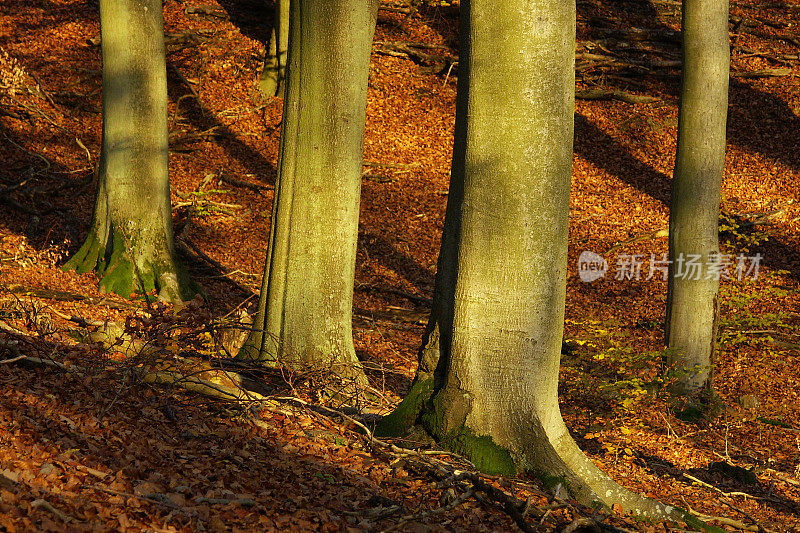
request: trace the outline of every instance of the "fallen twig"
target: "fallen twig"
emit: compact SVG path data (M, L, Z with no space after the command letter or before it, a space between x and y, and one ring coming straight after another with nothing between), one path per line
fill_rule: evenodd
M209 38L215 32L212 30L200 30L196 32L189 32L167 33L164 34L165 45L167 48L174 47L178 45L186 45L184 46L198 45ZM87 40L88 44L95 46L99 46L101 43L101 35L97 35ZM171 49L170 52L176 51L176 49Z
M397 13L409 15L417 11L412 8L408 7L404 7L386 6L381 5L378 10L393 13Z
M451 48L446 45L432 44L421 42L397 41L375 41L374 44L384 46L409 46L414 48L429 49L443 49L448 50Z
M630 27L625 29L609 28L597 28L597 31L606 35L621 38L627 41L647 42L645 41L658 42L681 43L681 32L669 29L642 28L636 27Z
M222 126L217 125L200 132L189 133L187 132L174 132L170 135L170 139L178 143L185 142L190 142L195 140L206 139L216 137L222 137L227 134L223 131L218 131Z
M588 100L609 100L613 99L633 104L652 103L660 100L659 98L642 95L635 95L621 90L605 89L588 89L576 91L575 96L577 99Z
M0 319L0 330L16 335L24 336L28 336L26 333L19 330L10 325L6 322Z
M158 371L154 372L144 371L141 376L142 381L146 383L177 386L186 390L199 393L203 395L220 399L236 401L270 403L270 399L258 393L247 390L241 387L233 387L177 372ZM226 375L231 374L224 371Z
M49 160L40 154L28 150L23 147L17 143L12 139L1 129L0 132L6 140L18 149L32 157L36 158L40 160L44 163L45 167L38 172L47 172L51 168L51 164Z
M246 188L259 192L266 190L274 190L274 186L268 185L263 185L250 183L230 176L225 173L220 173L218 178L222 181L229 184L234 186Z
M40 507L50 512L55 515L64 522L71 522L76 520L68 515L57 509L44 499L37 499L30 503L31 508L36 508Z
M771 69L765 69L743 72L731 71L731 77L750 78L782 77L792 75L792 68L773 68Z
M403 516L400 521L386 529L382 530L385 532L393 531L399 529L412 521L421 520L429 517L438 515L454 509L475 496L477 489L473 487L446 505L429 511L423 511L415 514Z
M184 11L188 15L202 15L222 20L229 20L228 13L223 9L221 7L209 5L201 5L199 6L187 6Z
M794 45L795 46L800 47L800 35L786 34L772 34L765 32L752 29L746 25L742 24L740 28L742 32L762 39L783 41Z
M147 496L141 496L136 494L119 491L96 485L84 485L84 487L89 488L112 495L138 499L142 501L164 506L174 510L186 512L188 510L183 507L177 505L165 499L158 499Z
M31 70L29 73L38 86L39 90L44 97L54 108L58 107L47 90L46 90L41 82L34 72Z
M438 45L430 45L423 43L378 41L380 42L375 43L377 47L375 51L377 53L398 57L406 57L421 63L430 64L441 64L442 69L451 64L458 61L458 57L452 54L440 55L427 53L422 51L424 49L449 49L449 47Z
M687 473L682 473L682 475L690 480L699 484L704 487L711 489L723 495L728 497L737 496L746 497L754 499L762 499L762 498L743 492L726 492Z
M385 310L369 310L356 307L353 307L353 314L365 318L373 320L381 320L395 322L417 324L424 323L428 318L430 314L426 311L422 312L414 310L390 307Z
M50 299L58 301L78 301L93 305L103 306L115 309L125 309L138 308L139 306L131 302L111 301L104 297L100 298L83 295L66 291L47 289L39 289L16 284L12 284L4 286L0 285L0 293L5 292L19 295L23 295L46 299Z
M75 315L67 315L50 306L48 307L49 311L60 317L64 319L75 323L82 327L101 327L105 325L105 322L88 319Z
M176 75L183 83L186 88L190 91L191 95L197 99L200 99L199 95L195 89L194 89L193 85L176 66L171 63L170 62L169 66Z
M432 306L432 299L426 297L413 294L401 290L388 287L383 287L374 285L360 284L355 287L357 290L369 292L383 292L400 296L414 302L428 306Z
M749 57L761 57L784 64L791 64L791 62L800 59L800 56L793 54L778 54L765 52L753 49L740 45L733 46L734 51L742 52L744 54L736 56L737 59L741 59Z
M605 254L610 253L627 245L632 243L668 237L669 233L668 228L661 228L661 229L654 231L642 233L618 243L605 251Z
M753 528L754 527L756 531L763 533L773 533L772 531L764 527L747 512L732 504L723 500L720 500L721 503L729 507L743 515L753 523L749 528Z
M417 163L404 164L398 163L388 163L369 161L363 161L363 166L375 168L385 168L410 169L419 168L421 164Z
M204 252L198 246L188 239L183 238L181 239L176 239L175 243L178 250L189 256L195 255L215 268L221 271L225 276L230 272L226 267L209 256Z

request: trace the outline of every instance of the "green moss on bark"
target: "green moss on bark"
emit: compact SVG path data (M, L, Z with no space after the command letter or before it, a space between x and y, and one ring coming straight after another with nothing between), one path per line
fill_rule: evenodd
M380 422L375 432L377 436L405 436L415 427L424 428L426 434L432 436L441 447L462 455L472 462L479 470L490 474L512 476L517 473L517 468L509 451L495 443L490 436L476 434L464 424L471 407L470 398L461 391L444 388L432 398L434 383L432 376L415 382L403 401L394 411Z
M440 441L440 445L463 456L473 463L477 469L485 473L493 475L513 476L517 474L518 470L511 455L507 449L495 443L491 437L483 435L479 436L466 426L463 426L451 432Z
M415 423L417 418L423 407L430 397L433 390L433 378L416 381L412 386L408 393L401 403L393 412L383 418L376 427L375 434L379 436L397 437L406 435Z
M133 262L121 257L114 257L112 254L112 258L109 262L109 267L101 277L99 285L102 292L112 292L124 297L129 297L133 294L138 293L149 291L148 284L149 279L146 275L140 284L136 278Z
M687 525L697 529L706 533L726 533L726 530L720 528L709 524L692 515L686 512L683 518Z
M432 436L438 440L442 440L453 431L464 426L468 415L472 409L472 398L462 390L445 386L437 392L423 410L420 421Z
M266 334L262 331L252 331L248 336L245 342L238 351L235 358L249 361L255 361L263 363L273 363L277 362L277 357L272 351L262 345L263 335Z
M86 240L76 254L65 263L62 268L64 270L74 270L81 274L93 271L100 273L104 271L106 267L105 254L105 248L96 237L96 233L93 229L88 235Z
M101 244L96 231L93 227L79 251L61 268L65 270L74 270L80 273L95 271L100 279L99 286L102 292L111 292L127 298L134 294L150 293L155 290L162 299L169 301L187 301L200 292L200 288L192 281L180 264L170 258L154 261L142 260L138 265L133 262L128 247L135 248L134 243L128 244L119 236L119 232L112 231L110 243Z

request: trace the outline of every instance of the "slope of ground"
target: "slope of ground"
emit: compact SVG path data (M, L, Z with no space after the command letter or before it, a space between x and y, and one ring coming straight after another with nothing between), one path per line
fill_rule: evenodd
M170 0L165 3L172 145L170 161L175 222L187 266L206 291L206 302L178 313L97 293L95 276L61 272L59 266L82 242L91 213L101 125L99 27L97 2L77 0L5 0L0 6L0 355L0 531L395 530L507 531L514 519L491 502L503 499L487 487L470 498L475 481L439 477L423 465L461 464L455 459L433 463L373 444L357 432L357 422L395 406L410 384L431 293L448 185L457 70L457 6L385 5L380 14L371 66L354 326L358 353L370 370L374 391L362 401L360 417L351 420L288 400L261 410L137 381L134 371L145 364L169 372L193 363L206 374L219 324L254 306L266 252L280 127L281 99L261 99L254 90L272 10L261 0ZM716 383L724 410L714 421L681 422L678 404L661 393L662 329L666 284L650 262L665 253L669 190L675 147L679 77L679 3L668 0L579 1L575 154L572 190L566 348L562 366L561 405L567 422L583 451L618 481L653 498L714 517L726 529L800 531L800 329L800 204L800 86L800 4L738 1L731 6L732 70L723 208L727 217L724 247L735 262L760 257L759 269L724 281ZM579 524L592 513L552 500L527 479L482 481L530 503L529 523L543 531ZM294 374L257 374L266 395L326 403L316 392L325 377L311 370ZM611 267L605 278L586 284L578 277L577 258L586 249L602 255ZM688 526L636 524L609 517L618 527L662 532ZM41 358L44 364L22 364L21 356ZM640 260L641 272L624 269Z

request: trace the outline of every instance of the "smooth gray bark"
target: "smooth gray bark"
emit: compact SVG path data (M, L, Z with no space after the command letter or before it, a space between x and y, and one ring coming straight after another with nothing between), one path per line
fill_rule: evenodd
M263 96L269 97L276 96L283 96L285 88L286 67L288 55L289 35L290 0L275 0L275 7L274 22L270 37L262 71L259 82L259 90Z
M96 199L90 230L85 243L64 267L84 272L97 270L101 288L125 296L155 289L163 300L177 301L190 296L190 289L174 256L173 235L168 170L167 89L162 7L161 0L100 0L103 97L103 130Z
M240 357L333 365L337 370L364 379L353 345L351 324L366 105L367 80L373 35L379 0L299 0L291 2L289 63L278 176L267 262L255 326L263 330L253 332L240 352Z
M682 7L683 63L678 130L678 144L671 196L669 242L669 258L672 262L669 271L665 335L668 346L668 362L675 372L673 391L690 396L711 392L717 323L719 278L707 268L719 258L718 227L721 188L725 159L730 50L728 30L728 2L724 0L684 0ZM686 265L691 258L698 259L702 267L696 276Z
M450 188L436 281L434 305L416 379L406 400L378 426L381 434L401 434L415 425L444 446L465 455L483 471L506 474L530 470L585 503L619 504L627 511L654 517L677 515L677 511L627 491L598 469L578 448L564 424L556 401L566 293L568 220L573 139L575 3L558 0L463 0L461 4L461 41L455 139Z

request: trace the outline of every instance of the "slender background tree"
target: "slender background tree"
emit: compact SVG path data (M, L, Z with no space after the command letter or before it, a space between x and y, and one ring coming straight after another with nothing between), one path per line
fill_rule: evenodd
M168 167L167 89L162 7L161 0L100 0L103 98L103 129L95 207L89 232L84 244L65 266L83 272L97 270L101 288L125 296L155 289L164 300L177 301L191 296L191 288L176 260L174 253Z
M265 360L297 361L335 364L343 371L365 379L354 350L352 335L352 310L369 62L379 0L296 0L291 3L289 61L279 160L279 172L271 226L270 244L254 331L240 351L240 356Z
M259 89L262 95L267 97L276 96L283 96L285 86L286 65L288 56L290 0L275 0L275 6L274 21L262 71L259 82Z
M683 60L678 131L678 142L670 206L669 257L670 261L665 329L669 364L675 371L673 391L702 400L699 405L706 404L712 393L713 369L717 327L719 279L708 266L720 261L718 237L720 198L725 160L730 54L727 0L684 0L682 4L682 26ZM695 270L689 261L699 263L701 268Z

